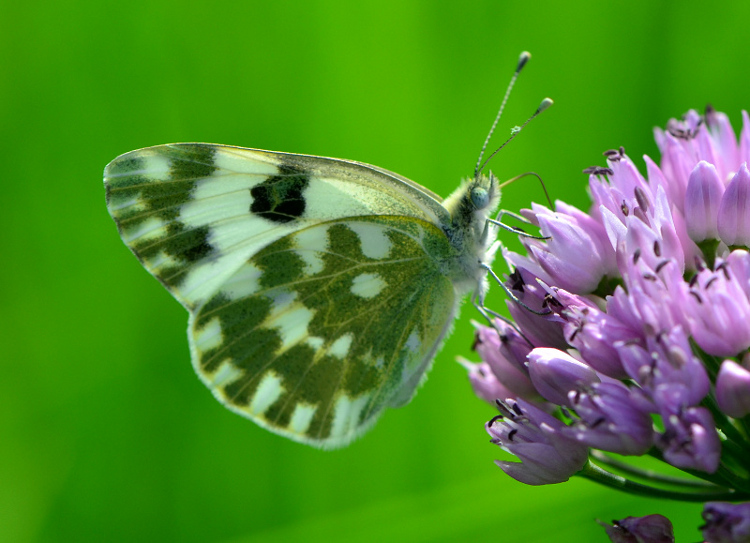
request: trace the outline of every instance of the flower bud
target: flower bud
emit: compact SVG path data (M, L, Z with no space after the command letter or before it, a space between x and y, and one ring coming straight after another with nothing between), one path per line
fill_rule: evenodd
M724 189L723 185L714 166L705 161L700 161L690 174L685 199L685 215L688 234L693 241L700 242L709 239L718 239L717 220L719 206Z
M742 503L736 504L720 502L706 502L702 515L706 525L701 527L703 536L709 543L750 543L750 503Z
M744 162L737 173L726 188L719 207L718 222L718 230L721 240L728 246L750 246L750 174Z
M750 371L731 360L725 360L722 364L719 371L716 382L716 396L717 402L721 410L728 415L735 418L740 418L750 414Z
M520 482L531 485L553 484L563 482L582 469L588 460L588 448L561 434L560 430L565 426L562 422L529 403L519 399L515 402L500 403L501 416L496 417L486 424L485 428L492 437L494 443L519 458L521 462L496 461L497 465L507 474Z
M673 527L668 518L658 514L654 514L641 517L628 517L618 521L614 521L612 525L607 525L602 523L605 528L607 534L613 543L674 543Z
M544 398L553 403L560 405L571 406L568 397L570 392L578 391L600 381L596 373L591 367L563 352L556 349L546 348L535 348L528 356L530 378L535 388Z

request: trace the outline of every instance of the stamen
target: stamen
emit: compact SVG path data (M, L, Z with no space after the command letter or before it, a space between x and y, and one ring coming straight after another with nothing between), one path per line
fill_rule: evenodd
M586 174L601 176L602 175L613 175L614 173L612 169L605 167L595 166L591 166L583 170L583 173Z
M635 197L638 204L643 211L646 212L649 210L649 204L648 199L644 191L640 187L636 187L634 191Z
M504 419L503 415L500 414L493 417L493 418L488 421L488 425L491 426L496 422L499 420L503 420Z

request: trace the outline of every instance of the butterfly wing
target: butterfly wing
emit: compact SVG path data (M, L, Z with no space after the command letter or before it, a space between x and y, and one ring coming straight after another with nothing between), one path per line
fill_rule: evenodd
M300 230L275 241L251 257L219 288L218 292L191 316L190 331L193 362L198 373L222 404L270 429L293 439L326 448L343 446L372 425L385 407L409 401L454 317L456 297L452 283L444 276L437 262L451 252L443 233L432 224L407 216L373 216L330 221Z
M270 429L297 440L324 447L342 446L369 427L386 406L402 405L410 400L455 315L456 291L438 266L453 257L447 238L438 225L448 224L449 216L436 194L392 172L357 162L205 144L171 144L134 151L117 158L104 170L108 206L122 237L141 262L190 312L189 332L194 369L224 405Z
M162 145L130 152L118 157L106 167L104 175L108 207L124 241L148 270L188 309L195 308L206 300L248 257L275 240L307 226L342 217L380 214L410 216L435 224L447 224L448 217L437 196L416 184L386 170L351 161L198 143Z

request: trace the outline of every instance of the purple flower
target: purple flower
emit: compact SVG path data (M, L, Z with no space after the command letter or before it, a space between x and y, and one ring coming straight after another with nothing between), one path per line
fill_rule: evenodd
M684 305L691 334L696 343L708 354L721 357L732 356L750 347L750 298L748 298L748 284L744 274L750 264L750 254L745 251L734 251L726 262L719 261L716 271L704 269L695 277L684 299ZM735 275L735 269L741 270L739 276Z
M513 328L496 318L495 327L479 327L476 333L474 348L487 365L497 379L509 390L513 393L512 397L522 397L530 399L539 397L529 378L525 360L532 348Z
M732 360L725 360L722 364L716 380L716 396L719 407L723 412L732 417L740 418L750 414L750 372L744 367Z
M701 361L693 354L686 335L680 325L668 332L647 339L647 349L635 344L619 344L618 348L624 367L632 379L642 387L657 406L668 406L673 411L699 403L709 393L710 383Z
M607 534L613 543L674 543L675 539L671 522L664 516L657 514L653 514L642 517L630 517L617 521L613 521L612 525L602 524L605 528Z
M685 213L688 234L693 241L699 242L709 239L718 239L717 220L721 198L724 192L724 186L719 178L715 166L705 161L700 161L693 170L690 175L686 192Z
M650 403L637 392L632 391L616 380L594 384L586 391L570 393L569 399L580 420L562 430L563 433L592 448L624 455L642 455L653 445L653 434L652 421L649 413Z
M485 362L474 364L459 359L459 361L467 370L470 383L475 394L479 397L492 405L496 405L497 400L503 401L514 398L517 396L503 385L498 379L488 364Z
M664 411L661 416L666 430L657 438L657 445L662 451L665 459L672 465L679 468L693 469L713 474L718 468L721 450L721 446L711 414L703 407L693 407L677 412Z
M535 348L528 357L529 365L529 373L534 387L545 399L559 405L571 406L568 396L570 392L577 392L601 381L595 371L589 366L556 349L546 348Z
M750 174L744 162L727 187L719 207L718 224L718 231L722 241L729 246L750 246Z
M562 314L566 320L564 330L568 343L579 351L583 360L595 370L610 377L617 378L628 378L616 348L615 344L621 343L638 342L641 336L637 328L633 328L622 322L614 315L601 310L593 303L582 297L560 290L556 292L558 300L566 307Z
M503 401L522 397L532 401L540 400L539 394L530 381L526 364L526 358L531 349L528 343L514 328L497 318L493 327L478 327L474 347L484 361L477 365L459 358L459 362L467 369L470 382L476 395L494 406L497 400Z
M735 504L719 502L707 502L702 513L705 525L701 527L703 535L707 543L750 543L750 503Z
M714 162L717 166L721 180L725 180L729 178L732 171L736 171L736 165L748 160L748 157L742 157L736 143L737 138L729 120L726 114L715 111L712 107L708 106L705 113L705 120L709 129L708 134L715 143L714 150L711 154L714 158ZM745 126L743 135L750 127ZM743 120L747 114L743 111ZM745 119L745 125L750 124Z
M516 401L498 403L501 413L486 424L486 430L492 437L492 442L519 458L521 463L496 460L496 464L506 473L518 481L531 485L553 484L567 481L569 477L581 470L587 462L588 454L587 447L559 433L565 426L562 422L529 403L520 399Z
M547 346L564 348L566 343L563 331L563 321L558 315L551 313L544 315L535 314L519 305L508 301L508 307L511 315L526 339L534 346ZM543 287L535 276L523 268L517 268L509 279L508 287L520 301L533 310L541 313L550 312L548 292Z
M526 257L510 252L507 257L517 266L527 269L548 284L552 284L567 290L587 293L595 290L604 276L617 271L613 250L607 239L606 233L602 225L576 208L558 202L556 212L539 205L533 205L534 222L539 225L542 235L551 238L545 243L530 239L525 243L530 257Z

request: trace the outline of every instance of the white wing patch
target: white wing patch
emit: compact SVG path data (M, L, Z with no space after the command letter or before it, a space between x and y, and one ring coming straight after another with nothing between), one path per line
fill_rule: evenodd
M213 387L223 387L231 383L243 375L243 372L235 367L230 360L224 360L219 366L217 370L208 381Z
M171 162L168 157L158 154L151 154L145 158L142 170L134 172L137 175L141 174L160 181L168 181L170 178L170 174Z
M214 162L215 166L219 169L240 174L274 176L279 174L278 159L271 153L259 153L253 150L238 147L224 146L216 146L222 150L215 155Z
M328 251L328 242L327 229L322 228L318 229L306 229L295 234L295 243L298 248L296 252L306 264L305 273L309 275L314 275L323 270L324 264L320 255Z
M338 338L331 346L328 350L328 353L338 358L344 360L348 353L353 340L352 334L345 334Z
M222 345L223 341L220 322L218 318L213 318L201 329L196 332L194 338L196 347L204 352Z
M377 225L358 222L350 225L349 228L358 234L360 240L362 245L362 252L366 257L377 260L382 260L389 257L392 246L391 241L386 234L385 230L377 227Z
M222 284L221 291L224 294L231 300L237 300L254 294L260 290L259 278L263 275L263 271L258 268L250 262L247 262L229 278Z
M421 341L420 341L417 329L413 329L408 338L406 344L406 348L413 351L417 351L421 346Z
M222 258L199 265L193 267L180 286L181 299L193 304L200 304L216 292L235 271L247 259L243 253L228 253Z
M196 187L193 192L193 199L181 207L179 220L189 226L200 226L213 223L221 224L231 217L246 217L245 223L249 222L250 217L248 212L253 201L249 189L266 178L262 176L249 176L227 175L221 176L221 182L218 182L218 175L196 182Z
M277 401L284 391L282 384L282 378L274 373L270 369L261 380L255 395L252 400L248 408L249 413L256 415L261 415L273 404Z
M325 340L322 338L314 336L310 336L306 338L306 343L316 351L320 350L325 344Z
M155 270L159 270L173 266L177 265L179 263L174 258L166 254L163 250L148 260L151 267Z
M335 219L344 216L357 216L372 214L372 206L367 205L367 198L353 199L352 185L333 178L317 176L311 179L311 184L305 191L308 202L316 207L316 215L325 220Z
M344 394L337 399L334 409L335 410L331 432L331 437L339 437L352 434L358 425L360 415L370 398L372 394L366 394L353 399Z
M290 422L289 429L293 432L300 434L304 434L310 426L313 417L317 410L317 406L307 405L299 402L296 406Z
M313 311L309 309L301 303L294 301L295 294L292 294L287 297L277 299L279 305L275 305L272 313L264 324L268 328L275 328L279 333L282 343L280 350L282 352L299 343L308 337L308 327L314 315Z
M352 282L351 291L354 294L360 297L370 299L375 297L381 293L386 288L387 284L377 273L364 273L355 277Z
M151 217L131 228L123 230L122 237L126 243L131 243L137 240L140 241L146 241L154 239L157 239L166 235L166 225L163 221L156 217Z

